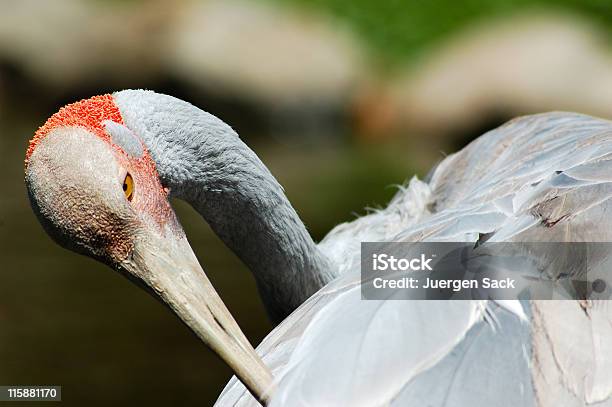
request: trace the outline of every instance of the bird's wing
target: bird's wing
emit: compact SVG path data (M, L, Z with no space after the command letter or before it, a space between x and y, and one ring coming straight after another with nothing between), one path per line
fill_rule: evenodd
M514 224L517 217L525 214L526 210L540 211L541 217L524 217L525 222L544 222L550 224L567 213L553 197L567 193L580 199L564 209L577 211L588 209L585 203L607 198L605 193L599 195L596 189L612 177L603 162L612 151L612 122L574 113L548 113L515 119L475 140L459 152L451 155L437 165L427 184L415 178L398 192L386 208L334 228L318 246L339 265L341 273L353 269L359 260L360 244L365 241L476 241L480 234L490 234L505 225ZM591 184L591 188L585 188L583 184Z
M612 305L607 301L516 301L512 304L488 301L362 301L360 287L360 241L477 241L484 236L491 241L612 241L612 158L612 123L580 115L555 113L517 119L481 137L460 152L445 159L435 171L428 185L414 179L394 200L388 208L334 229L320 246L342 266L344 274L314 295L271 333L257 350L271 364L278 384L272 405L434 405L612 405ZM234 378L220 397L218 405L249 405L255 402Z

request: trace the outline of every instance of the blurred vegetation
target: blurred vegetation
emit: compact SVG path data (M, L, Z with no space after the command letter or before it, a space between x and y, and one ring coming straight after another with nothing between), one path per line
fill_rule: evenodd
M368 0L268 0L287 4L298 5L330 13L353 28L381 59L381 68L386 62L395 65L401 63L415 63L423 50L451 34L456 30L470 23L480 20L505 16L524 10L544 7L557 9L588 17L605 29L612 38L612 2L608 0L475 0L458 1L438 0L429 1L399 0L372 1Z

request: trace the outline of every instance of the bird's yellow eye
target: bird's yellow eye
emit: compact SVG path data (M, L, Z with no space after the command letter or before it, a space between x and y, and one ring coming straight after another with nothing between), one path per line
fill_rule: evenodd
M132 178L130 174L128 173L125 178L123 184L123 190L125 195L129 202L130 201L131 201L133 196L134 188L134 183Z

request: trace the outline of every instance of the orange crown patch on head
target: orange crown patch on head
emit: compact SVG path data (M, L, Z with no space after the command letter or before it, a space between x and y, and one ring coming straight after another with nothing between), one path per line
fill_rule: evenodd
M33 138L30 140L25 159L26 167L34 150L44 137L54 128L65 126L78 126L83 127L92 132L104 140L110 142L110 138L104 130L103 121L110 120L124 125L123 119L119 110L115 104L112 95L105 94L76 102L65 106L47 120L46 123L37 130Z

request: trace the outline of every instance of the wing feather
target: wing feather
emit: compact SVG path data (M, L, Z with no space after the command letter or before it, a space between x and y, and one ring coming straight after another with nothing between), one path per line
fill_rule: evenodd
M488 241L567 241L612 242L612 122L570 113L552 113L516 119L480 137L461 151L446 158L433 170L427 183L414 179L400 191L387 208L333 229L319 247L337 263L343 274L308 300L271 333L257 349L273 370L279 386L272 405L352 406L393 405L453 406L458 405L557 406L612 405L612 305L606 301L508 301L499 303L472 301L361 301L359 282L360 241L476 241L486 234ZM257 405L242 385L233 378L218 401L218 405Z

